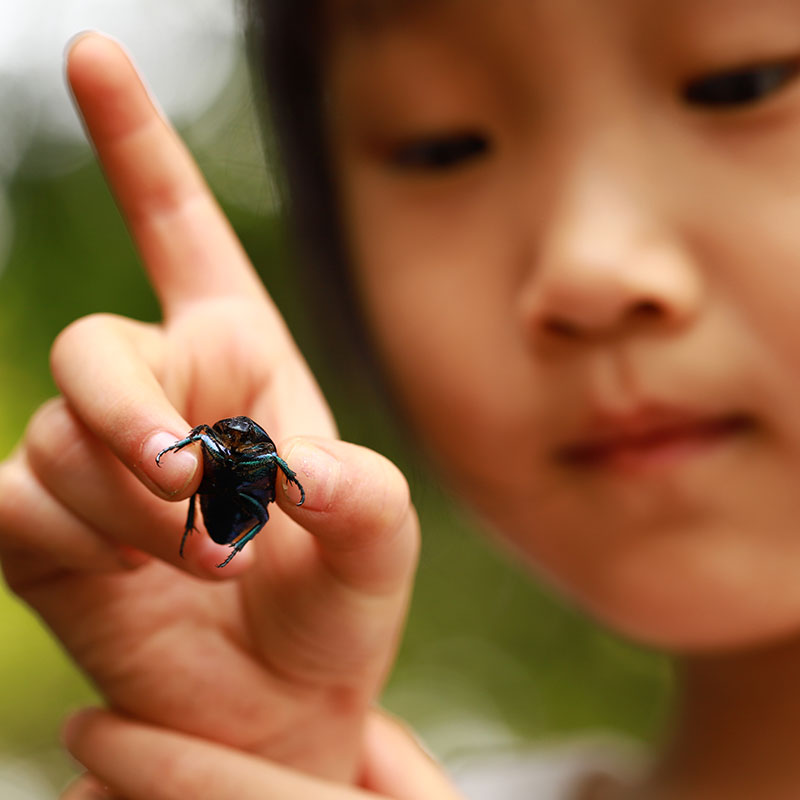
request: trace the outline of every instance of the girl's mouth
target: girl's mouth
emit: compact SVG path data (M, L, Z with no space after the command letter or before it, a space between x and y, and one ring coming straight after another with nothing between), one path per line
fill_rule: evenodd
M707 452L755 428L755 421L750 415L735 413L714 417L699 417L680 412L652 409L627 416L593 422L585 436L558 449L554 455L560 464L583 469L608 469L631 473L647 471L676 463L686 458Z

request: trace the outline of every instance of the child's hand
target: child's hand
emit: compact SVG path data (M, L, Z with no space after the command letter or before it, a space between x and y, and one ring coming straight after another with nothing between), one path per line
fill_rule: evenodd
M115 798L130 800L174 800L178 798L202 798L206 800L264 800L269 797L284 800L365 800L389 797L399 800L459 800L459 796L439 769L398 726L384 718L374 717L367 728L370 745L381 752L374 758L383 768L362 783L364 791L344 787L304 775L267 761L190 737L131 722L107 713L89 711L70 721L65 736L70 752L91 771L63 794L62 800L101 800Z
M363 723L391 662L404 616L418 548L417 522L404 479L384 457L335 440L335 427L319 390L241 248L177 136L160 117L122 50L108 39L88 34L72 47L67 72L89 132L164 309L164 324L150 325L110 316L95 316L71 325L55 344L51 365L62 395L36 413L19 448L0 469L0 551L8 584L36 609L95 682L111 707L144 721L246 750L327 778L352 781L361 768ZM187 504L164 502L188 498L198 486L197 445L167 455L158 468L154 456L197 424L235 415L249 415L266 428L306 489L307 501L300 509L278 486L278 503L266 528L222 571L215 567L229 551L197 533L189 538L183 560L177 555ZM297 432L305 438L282 441Z

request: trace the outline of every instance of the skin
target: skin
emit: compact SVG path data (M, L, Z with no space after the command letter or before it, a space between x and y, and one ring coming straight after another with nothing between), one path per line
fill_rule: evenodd
M681 693L668 751L640 795L651 799L792 797L800 778L794 747L800 714L795 686L800 662L800 587L797 583L800 435L795 406L800 380L796 311L800 290L795 267L800 249L795 198L800 190L800 90L793 80L765 96L723 109L685 102L682 91L700 77L796 57L800 49L800 4L796 0L679 2L629 0L544 2L445 0L353 19L345 7L335 7L325 73L329 81L330 137L355 274L377 345L408 415L455 487L525 560L599 618L630 636L678 652ZM130 760L115 761L92 731L125 731L136 739L118 751L145 760L170 736L118 718L94 718L67 738L78 759L123 797L150 796L129 781ZM74 416L113 453L125 455L111 435L106 402L97 409L82 387L101 380L113 359L83 374L56 346L54 367L65 395L59 413ZM176 270L160 270L160 249L137 231L135 202L120 201L164 299L173 278L180 288L166 304L191 308L181 293L203 291L199 280L180 282L181 260L196 252L191 235L159 246L179 249ZM467 130L487 142L485 151L443 169L406 158L409 145L457 138ZM281 773L241 768L244 780L285 797L329 796L333 785L281 784ZM650 429L668 419L672 435L626 445L619 430L645 411ZM170 406L186 396L168 384L184 360L162 367L161 355L143 375L165 387ZM366 626L383 632L380 663L384 669L398 617L380 609ZM565 447L598 439L613 442L592 462L562 458ZM58 485L32 443L21 450L46 488ZM226 769L230 753L201 744L202 759ZM365 716L357 714L352 733L364 764L373 758L360 737ZM266 748L258 753L304 770L308 765ZM170 420L163 403L159 425L180 436L182 420ZM129 714L171 728L182 718L152 720L133 703ZM707 437L701 423L735 420ZM120 168L99 149L113 185ZM310 529L310 520L283 503L285 512ZM157 544L121 541L162 556ZM358 513L373 515L377 488ZM447 797L445 786L410 796ZM141 391L142 372L122 384ZM137 352L152 352L144 334ZM273 400L263 407L270 428ZM323 734L316 755L324 760Z
M795 402L800 385L798 193L800 189L800 92L796 80L750 101L715 107L685 102L682 91L699 77L797 57L800 52L800 3L781 0L758 5L729 0L704 3L443 1L356 20L342 11L327 66L331 90L330 132L353 263L375 340L410 419L459 492L523 558L592 613L624 634L681 653L684 690L672 753L660 779L667 797L764 796L765 786L798 785L796 758L780 744L800 722L793 684L798 664L800 538L796 534L800 508L800 425ZM486 151L443 167L424 161L397 163L410 146L458 139L466 130L486 141ZM653 408L685 428L666 445L622 446L618 426ZM566 445L618 437L604 458L588 463L559 458ZM700 437L690 425L735 420L738 425L715 437ZM758 685L757 698L741 688Z
M800 376L796 327L798 230L795 197L800 187L800 96L794 87L727 113L682 104L679 93L691 77L796 53L799 3L770 1L768 11L728 0L705 4L603 3L473 2L439 2L373 29L349 28L329 59L335 109L331 129L358 278L375 337L414 423L459 490L521 553L616 629L671 649L740 646L794 631L800 623L800 584L793 578L800 540L795 534L799 508L800 426L794 405ZM590 438L587 428L594 417L623 417L653 403L704 419L744 413L751 425L696 453L663 454L660 463L569 465L556 457L565 444ZM393 167L389 158L397 144L466 130L479 131L492 145L489 153L446 169ZM777 584L780 597L763 602Z
M174 800L187 797L202 797L206 800L262 800L266 797L295 798L314 798L324 800L378 800L378 795L305 775L238 751L213 745L203 740L126 721L107 713L89 711L71 719L65 730L65 738L71 749L94 773L82 777L62 795L62 800L109 800L123 797L127 800ZM391 787L392 796L402 800L433 798L440 800L458 800L436 765L426 756L408 733L386 718L376 716L371 721L366 734L367 748L378 745L387 756L374 758L373 783ZM150 765L149 769L141 770L142 763Z
M37 411L15 453L0 468L0 555L7 583L43 617L115 711L145 722L249 752L320 777L368 786L372 769L364 751L365 734L404 619L418 548L418 525L404 478L383 456L337 440L331 415L304 361L181 142L158 113L121 47L94 33L71 44L66 71L75 99L164 310L164 323L154 326L101 314L78 321L59 336L52 351L52 370L62 394ZM178 554L188 498L199 485L198 444L155 464L155 455L201 421L212 422L244 413L265 426L306 490L306 503L298 509L296 487L279 491L268 527L222 571L215 567L230 551L197 534L187 542L185 561Z

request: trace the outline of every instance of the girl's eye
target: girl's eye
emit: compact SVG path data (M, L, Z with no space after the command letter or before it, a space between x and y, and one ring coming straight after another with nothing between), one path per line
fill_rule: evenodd
M733 107L755 103L781 88L789 81L795 77L800 69L800 62L794 61L748 66L705 76L692 81L684 88L683 95L685 101L691 105L715 108Z
M390 155L390 162L392 166L403 169L422 170L436 170L441 171L453 169L486 155L490 149L488 138L480 134L467 132L452 135L436 136L411 140L394 148Z

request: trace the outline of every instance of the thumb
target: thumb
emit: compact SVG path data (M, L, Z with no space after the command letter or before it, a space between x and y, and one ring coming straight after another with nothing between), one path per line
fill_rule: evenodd
M305 437L287 441L280 452L305 490L305 503L299 507L300 494L296 485L284 482L284 491L278 490L278 503L295 524L289 524L285 518L275 521L272 534L256 539L259 560L250 581L250 607L263 644L265 660L301 684L349 686L362 698L369 698L393 653L407 607L419 549L419 527L405 478L389 460L366 448L332 439Z
M282 507L316 538L321 560L334 576L351 588L363 593L378 595L389 594L406 587L415 567L419 549L419 532L416 514L411 502L408 485L403 475L391 461L369 449L337 440L307 437L290 440L283 448L284 457L296 473L306 492L306 501L298 507L299 489L284 481L285 500L281 500Z

